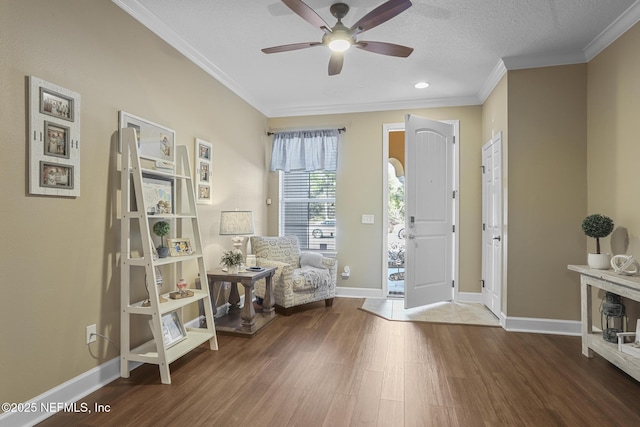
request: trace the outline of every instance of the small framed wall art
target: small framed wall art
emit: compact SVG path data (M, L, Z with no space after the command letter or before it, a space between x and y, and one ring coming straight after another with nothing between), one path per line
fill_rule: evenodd
M211 190L212 186L212 144L196 137L195 142L196 146L195 167L195 177L194 181L195 185L196 200L198 204L212 204L212 194Z
M80 95L67 89L33 76L28 76L29 100L28 104L29 112L29 193L35 195L75 197L80 196Z
M41 179L40 186L59 189L73 189L74 183L73 184L74 175L73 166L69 166L41 161L40 164L40 174Z
M45 120L44 125L44 154L50 156L59 157L68 159L70 155L69 143L70 127L62 126Z
M53 91L41 86L40 89L40 112L54 117L59 118L73 122L74 120L74 99Z

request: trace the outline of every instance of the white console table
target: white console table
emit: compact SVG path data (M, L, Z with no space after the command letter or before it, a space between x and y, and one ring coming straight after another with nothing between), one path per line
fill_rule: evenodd
M640 382L640 358L634 357L618 351L617 344L611 343L604 340L601 333L594 333L592 318L593 313L592 294L592 287L605 290L635 301L640 301L640 276L627 276L618 274L611 270L602 270L592 269L585 265L569 265L567 269L580 273L581 285L582 353L587 357L593 357L593 350Z

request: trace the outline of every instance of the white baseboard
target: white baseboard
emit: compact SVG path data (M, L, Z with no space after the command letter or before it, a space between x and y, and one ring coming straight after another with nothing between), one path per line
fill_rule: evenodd
M336 289L336 297L361 298L382 298L386 297L383 294L382 289L363 288L345 287L338 286Z
M503 328L510 332L518 332L537 333L561 335L576 336L581 336L581 321L577 321L550 319L511 317L504 318Z
M581 321L575 321L552 319L509 317L501 312L499 318L501 326L506 330L512 332L517 332L538 333L560 335L577 336L581 336ZM482 293L459 292L457 302L479 303L483 304Z
M115 358L69 380L22 404L35 411L7 412L0 414L0 427L33 426L60 411L83 411L83 405L82 398L110 383L120 377L120 357ZM197 317L185 323L185 327L199 327L201 318ZM129 362L131 371L141 365L141 363ZM86 409L94 411L92 405Z
M457 295L457 302L472 303L477 303L482 304L483 300L482 293L474 292L459 292Z
M336 297L361 298L387 298L383 293L382 289L363 288L347 287L342 287L338 286L336 289ZM457 294L457 302L482 303L482 293L462 292Z
M502 327L506 330L512 332L517 332L538 333L560 335L577 336L581 336L581 321L575 321L552 319L509 317L501 313L499 320ZM336 287L336 297L365 298L375 298L379 299L386 298L381 289ZM483 303L481 293L462 292L457 294L457 302L476 303Z
M501 311L499 317L500 325L503 329L507 329L505 328L506 322L506 317L505 313Z
M83 411L83 405L82 398L120 377L120 359L117 357L53 388L23 404L34 411L32 412L6 412L0 415L0 426L4 427L23 426L33 426L60 411ZM93 404L87 408L93 411Z

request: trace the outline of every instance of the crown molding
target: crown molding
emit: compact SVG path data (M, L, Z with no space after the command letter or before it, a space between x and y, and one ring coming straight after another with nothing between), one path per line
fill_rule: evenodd
M478 93L478 98L482 105L493 91L500 81L507 72L507 69L502 59L500 59L496 65L487 78L485 82Z
M612 23L590 43L585 47L584 51L587 62L591 60L627 31L639 21L640 21L640 0L636 0L629 8Z
M502 59L507 70L513 70L551 66L576 64L589 62L602 51L621 36L633 26L640 21L640 0L636 0L631 6L604 30L580 52L572 52L547 55L533 55L505 57Z
M353 104L324 105L320 106L295 106L280 108L275 108L268 111L267 117L269 118L337 114L357 113L383 111L403 110L429 108L455 107L466 106L481 105L480 99L476 96L470 96L466 97L426 99L411 101L404 101L377 103Z
M571 52L543 55L529 55L505 57L501 58L507 70L513 70L537 68L552 66L567 65L585 63L587 62L585 55L583 51Z
M266 116L264 107L230 76L205 57L195 48L175 32L147 8L142 5L136 0L113 0L111 1L179 52L249 104Z

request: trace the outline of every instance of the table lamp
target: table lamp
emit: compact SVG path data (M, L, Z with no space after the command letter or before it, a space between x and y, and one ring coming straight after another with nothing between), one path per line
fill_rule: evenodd
M254 234L254 224L252 211L221 211L220 225L219 234L234 236L232 239L234 250L242 252L240 248L241 248L243 241L242 235L249 235Z

